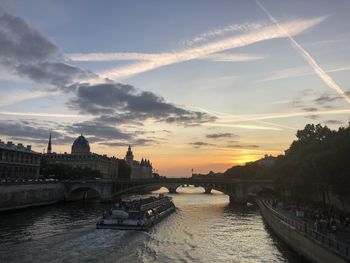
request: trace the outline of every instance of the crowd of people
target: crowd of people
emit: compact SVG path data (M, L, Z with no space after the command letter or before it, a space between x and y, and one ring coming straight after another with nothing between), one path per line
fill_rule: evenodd
M133 210L141 210L142 206L153 203L156 201L164 199L164 195L160 194L159 196L152 196L145 198L141 199L134 199L125 201L121 201L117 202L114 204L112 209L121 209L126 211Z
M350 233L350 214L335 207L330 205L310 204L304 204L302 205L294 203L283 203L275 199L270 200L270 204L274 209L279 208L287 210L292 212L297 218L301 219L306 222L313 224L314 230L317 232L325 234L333 233L334 234L338 231L345 231Z

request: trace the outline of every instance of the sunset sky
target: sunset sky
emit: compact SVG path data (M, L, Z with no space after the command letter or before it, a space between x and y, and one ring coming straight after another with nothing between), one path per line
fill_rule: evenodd
M350 15L350 1L343 0L276 1L272 0L248 1L81 1L12 1L0 0L0 140L31 144L36 151L43 152L51 130L54 152L70 152L71 143L81 132L88 139L93 152L124 158L128 144L132 146L136 159L149 158L163 176L190 176L192 167L195 172L224 171L229 167L258 159L267 154L278 155L286 149L295 137L296 131L309 123L321 123L335 129L349 122L350 107Z

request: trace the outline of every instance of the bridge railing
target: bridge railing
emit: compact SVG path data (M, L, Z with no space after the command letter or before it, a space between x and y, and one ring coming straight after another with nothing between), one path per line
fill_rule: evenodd
M328 249L341 256L350 262L350 246L340 241L338 241L333 237L331 237L317 231L307 223L298 221L287 216L281 214L277 211L264 200L261 200L262 204L276 217L285 223L290 229L295 231L303 235L314 242Z
M155 183L164 183L162 182L171 183L190 184L197 183L244 183L242 184L248 183L269 184L273 184L273 181L268 179L261 179L263 180L257 179L248 179L246 180L242 179L226 178L203 178L205 179L199 178L145 178L123 179L119 178L113 179L101 179L103 178L96 180L87 179L71 180L66 180L67 182L78 181L85 181L94 182L92 181L101 182L106 182L129 183L134 183L132 182L141 183L146 183L150 182Z

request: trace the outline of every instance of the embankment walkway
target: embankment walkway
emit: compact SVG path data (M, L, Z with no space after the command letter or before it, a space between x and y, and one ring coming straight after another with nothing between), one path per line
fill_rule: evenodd
M315 231L313 225L309 222L305 222L292 217L291 213L288 211L282 211L282 209L277 210L273 208L268 200L258 199L257 203L265 220L272 230L278 236L284 241L293 249L300 254L314 262L334 263L341 262L350 262L350 246L332 237Z

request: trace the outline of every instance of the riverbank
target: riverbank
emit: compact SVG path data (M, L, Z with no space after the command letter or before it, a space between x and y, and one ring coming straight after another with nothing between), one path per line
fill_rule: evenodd
M26 208L34 206L39 206L52 204L63 201L65 200L64 189L64 185L59 182L50 182L34 183L26 182L28 183L16 184L6 184L0 185L0 212L4 211L20 209Z
M326 263L330 262L339 263L349 262L350 258L350 249L343 244L334 240L329 237L314 231L307 223L298 222L277 212L267 201L261 199L256 201L263 217L266 222L276 235L295 251L306 258L314 262Z

